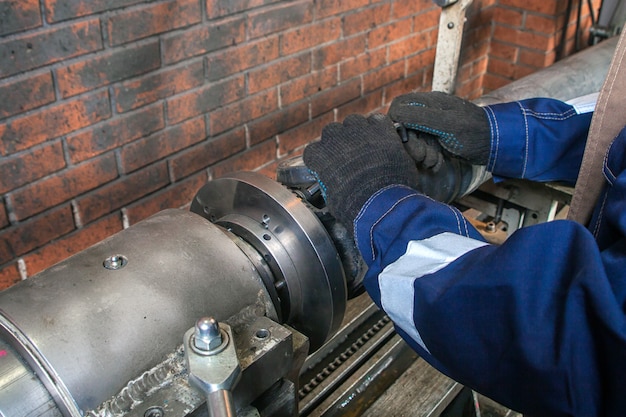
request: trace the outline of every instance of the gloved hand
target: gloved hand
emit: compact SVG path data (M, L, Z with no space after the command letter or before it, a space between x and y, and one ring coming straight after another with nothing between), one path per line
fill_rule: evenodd
M400 96L393 100L388 113L392 120L401 124L407 129L418 131L436 136L440 144L446 151L475 165L486 165L488 161L491 147L491 136L490 125L485 112L482 108L468 101L455 96L440 92L430 92L428 93L412 93Z
M442 147L439 143L436 136L410 129L403 128L405 130L400 132L403 139L404 148L420 168L424 168L429 170L433 173L437 173L443 164L443 158Z
M417 169L412 159L404 150L399 136L390 119L383 115L376 115L366 118L359 115L350 115L342 123L331 123L322 130L321 141L310 144L305 148L303 158L305 163L320 183L328 209L333 216L352 232L353 222L361 208L372 195L386 186L397 184L413 187L417 186Z

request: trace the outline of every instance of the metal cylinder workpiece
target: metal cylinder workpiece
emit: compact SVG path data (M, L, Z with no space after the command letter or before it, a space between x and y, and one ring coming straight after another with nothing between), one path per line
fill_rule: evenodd
M115 235L0 294L0 336L20 354L44 383L64 415L83 415L118 393L126 383L156 365L180 345L182 332L194 324L198 318L210 314L221 320L229 318L248 306L259 314L275 318L276 314L266 290L253 265L227 232L195 214L181 210L166 210ZM0 415L4 406L0 403Z

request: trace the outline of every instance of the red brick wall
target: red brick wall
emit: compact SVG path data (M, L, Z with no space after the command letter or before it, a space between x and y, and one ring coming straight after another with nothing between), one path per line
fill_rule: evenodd
M0 3L0 248L0 288L7 287L164 208L185 206L205 181L235 170L259 170L271 176L278 160L300 152L304 145L317 137L325 124L350 114L384 110L394 96L413 89L428 90L431 82L440 9L430 0L109 0L11 0ZM575 9L566 17L567 0L476 0L468 13L457 93L470 99L553 62L565 21L575 24ZM589 25L588 11L584 9L581 32ZM574 50L570 41L564 53ZM567 39L575 37L570 28Z

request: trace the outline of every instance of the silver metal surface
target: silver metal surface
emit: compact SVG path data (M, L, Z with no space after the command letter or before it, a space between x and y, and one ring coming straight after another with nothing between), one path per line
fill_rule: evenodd
M237 355L233 333L231 327L223 322L219 324L215 321L207 318L199 320L194 328L190 329L185 335L183 344L184 348L189 380L192 386L204 393L206 397L209 417L222 417L235 416L235 409L231 390L235 387L241 376L241 369ZM214 339L219 339L220 343L216 346L209 347L201 344L200 349L196 344L197 340L204 337Z
M441 11L432 85L432 91L440 91L452 94L455 88L459 59L465 21L466 10L471 4L473 0L460 0L458 1L436 1L437 4L443 7Z
M527 76L489 93L474 101L477 105L485 105L537 97L548 97L565 101L599 91L606 77L611 59L617 43L618 38L614 37L566 58L548 67Z
M4 326L4 338L26 359L37 374L58 386L67 388L67 393L47 386L56 397L68 393L70 397L55 398L60 406L73 410L65 415L82 415L118 393L126 384L162 361L180 345L181 330L193 325L198 317L213 313L219 321L228 318L247 308L255 314L276 318L276 313L264 285L251 262L225 231L193 213L180 210L166 210L130 228L1 293L0 304L4 323L12 323L15 328L10 331ZM124 253L129 263L122 269L110 270L103 267L103 261L112 254Z
M346 298L345 279L341 261L328 234L319 220L298 197L280 184L258 173L240 172L209 182L198 192L191 206L191 211L202 215L211 221L230 230L254 247L262 256L271 270L274 279L274 283L266 283L271 296L278 301L281 320L308 336L313 350L321 346L336 330L341 322L345 308Z
M41 382L33 373L29 366L25 364L14 350L0 339L0 416L7 417L61 417L61 413L47 390Z
M236 412L234 408L232 394L229 390L223 390L223 389L208 393L207 398L207 408L209 417L232 417L236 416Z
M218 323L213 317L205 317L198 320L194 329L193 340L192 346L201 351L213 351L222 345L224 338Z

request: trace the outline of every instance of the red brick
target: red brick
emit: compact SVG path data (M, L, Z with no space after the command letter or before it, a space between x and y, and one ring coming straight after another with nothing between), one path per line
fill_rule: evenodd
M72 162L76 163L103 153L164 128L165 124L163 113L163 106L158 104L147 108L142 109L122 117L117 117L106 122L100 124L80 133L67 137L68 152Z
M168 64L181 61L181 60L200 55L226 47L238 44L245 40L245 17L238 17L230 20L188 29L180 33L165 36L163 39L163 50L164 62Z
M46 30L26 34L17 38L12 37L7 40L0 41L0 78L12 75L98 50L102 49L102 44L99 19L86 20L69 25L59 25Z
M0 291L8 288L17 283L21 281L21 277L16 263L14 263L0 268Z
M388 46L389 52L388 58L390 63L419 53L430 47L436 43L436 39L433 39L434 32L432 31L415 34L396 42L392 43Z
M276 159L276 143L273 141L266 141L242 153L240 153L212 167L211 170L212 178L218 178L223 176L228 173L238 171L253 171L261 167L265 164Z
M465 28L477 28L483 26L491 27L496 19L495 17L496 7L493 7L497 0L486 0L482 1L478 0L472 2L472 3L466 12L466 17Z
M126 214L129 224L134 224L154 214L166 209L173 208L180 208L190 203L197 192L207 181L207 172L202 172L184 181L173 184L165 189L153 194L148 197L133 204L126 208Z
M207 138L204 117L199 117L180 124L167 129L154 135L140 139L124 147L120 152L120 157L123 171L126 173L133 171L181 150Z
M307 123L301 124L294 128L278 135L279 155L286 155L320 137L323 127L334 121L334 115L332 111L320 115Z
M201 21L201 10L199 0L172 0L164 3L152 4L124 11L111 17L108 22L108 28L109 40L111 45L117 45L144 38L194 24Z
M400 39L411 34L412 33L411 20L405 19L406 20L397 21L383 26L379 26L368 33L368 47L372 49L377 47Z
M257 7L274 3L281 1L282 0L206 0L206 6L207 14L210 19L226 16L232 14L249 10Z
M245 129L241 127L209 140L198 144L172 157L169 162L170 170L175 181L188 176L194 173L206 168L215 163L242 151L246 148L246 136Z
M380 25L386 22L390 19L390 15L391 5L387 3L382 3L384 4L377 5L351 13L345 15L343 19L344 24L343 29L344 36L350 36L357 33L371 30Z
M84 96L74 100L60 103L25 116L20 117L4 123L0 123L0 155L7 155L33 146L40 143L72 132L110 117L111 113L107 92L103 91L98 93Z
M39 4L39 0L6 0L0 3L0 36L41 26L42 22Z
M487 42L480 42L469 45L461 49L460 66L470 62L483 60L489 56L490 44Z
M193 90L189 92L172 98L168 100L168 123L178 123L184 120L203 114L207 113L219 107L243 98L245 94L245 85L243 76L229 79L222 82L214 83L205 86L200 89Z
M325 17L342 13L353 10L365 6L369 5L369 0L318 0L315 2L316 8L316 17L319 19Z
M52 74L49 72L39 74L10 81L0 86L0 97L9 98L0 101L0 119L11 116L34 109L53 102L55 99L55 94L52 79Z
M470 66L471 71L470 72L471 76L474 76L481 75L487 72L487 68L489 60L485 55L484 57L478 60L473 62Z
M117 180L97 189L86 195L77 199L77 205L80 218L83 223L90 223L96 219L114 211L155 191L164 187L169 184L167 168L165 163L158 163L150 166L127 176L122 177Z
M265 176L271 179L276 180L276 171L278 167L279 162L281 162L281 160L277 160L265 165L258 170L256 172ZM288 156L296 156L302 152L298 152Z
M309 25L304 25L293 30L285 32L280 35L281 41L281 55L289 55L328 42L341 38L341 22L339 18L333 18L327 19L321 22L316 22Z
M387 56L385 48L380 48L374 51L368 51L353 58L345 61L340 64L340 79L343 81L359 76L367 72L383 66L386 64L386 56Z
M85 192L98 187L114 179L118 176L114 154L110 154L99 158L91 160L29 185L8 195L14 215L17 220L22 220L64 202Z
M488 67L488 72L494 74L500 75L500 76L508 78L512 80L515 79L515 74L517 65L516 64L498 59L493 58L489 60Z
M416 72L423 72L426 68L433 67L435 58L436 51L435 47L431 49L428 49L414 56L407 58L407 75L413 74Z
M483 76L483 87L485 90L485 94L491 91L493 91L506 85L511 82L511 80L498 75L488 73Z
M497 26L494 28L493 39L534 49L545 50L550 50L554 48L555 44L555 39L551 36L547 36L527 31L511 29L501 26Z
M275 111L278 107L278 99L277 90L267 90L263 93L250 97L225 107L220 108L214 111L210 115L210 131L212 135L216 135L225 131L241 125L251 120L253 120Z
M59 208L32 219L28 221L19 223L0 234L0 239L9 249L8 253L0 253L0 264L8 262L14 258L42 246L50 241L69 233L75 229L72 211L70 205L66 205ZM0 247L4 244L0 243Z
M286 108L283 108L262 118L256 119L248 124L248 129L250 140L250 147L309 120L309 106L307 102L302 102Z
M405 76L405 63L401 61L394 64L389 65L381 69L365 74L363 78L363 88L364 92L370 92L402 78Z
M122 230L121 218L118 214L114 214L76 231L65 237L55 241L44 247L23 257L29 277L89 247Z
M204 67L202 61L197 61L162 71L152 73L138 78L134 80L125 82L114 88L114 93L117 112L125 112L154 102L194 88L202 85L204 81Z
M314 69L321 69L353 57L365 51L366 43L365 35L359 35L350 38L335 42L329 44L318 48L313 51Z
M413 19L413 25L415 32L427 31L432 30L438 30L439 23L441 12L441 8L436 7L433 9L428 9L423 13L416 15Z
M65 98L106 85L151 71L161 66L158 41L127 48L118 48L110 52L100 54L95 57L75 63L57 70L57 79L61 95Z
M0 194L7 192L36 180L57 171L63 169L66 165L64 158L62 145L60 141L56 141L34 149L27 153L0 159Z
M277 86L294 78L295 78L311 72L311 57L310 53L304 53L297 56L271 62L267 65L249 72L248 79L248 94L254 94L265 89Z
M311 117L315 117L321 114L331 110L360 96L361 94L361 83L360 79L353 79L353 80L343 83L331 89L319 93L311 97Z
M44 4L47 21L51 23L72 18L94 14L99 12L108 11L135 4L143 2L146 0L91 0L87 1L79 0L44 0Z
M516 80L536 71L537 68L534 68L523 65L518 65L499 60L500 59L490 59L488 65L488 73L499 75L503 77L508 78L512 80Z
M207 58L208 74L209 80L214 81L219 80L230 75L239 73L254 67L276 59L279 55L279 46L278 37L272 37L248 44L245 44L235 48L228 48L226 51L212 54Z
M314 72L288 82L280 86L280 93L281 105L286 106L297 101L310 97L311 95L333 87L337 84L338 71L336 65L323 70Z
M460 85L457 81L457 87L453 94L466 99L472 99L476 98L480 96L482 91L482 76L477 76L466 81Z
M466 36L464 36L463 42L466 46L461 49L479 50L483 44L487 50L488 48L488 42L490 42L491 36L492 28L488 26L483 26L470 31L466 33Z
M547 17L539 15L531 14L529 13L526 17L524 26L526 30L543 33L551 35L558 31L562 29L563 23L563 19L558 19L554 17Z
M496 57L513 62L516 62L518 56L519 48L518 46L512 45L506 43L500 42L494 40L490 44L489 56Z
M471 77L471 64L464 64L459 67L457 71L457 75L455 84L457 86L464 83L469 81Z
M384 113L383 108L383 90L380 89L363 97L361 97L351 102L345 104L338 108L337 113L337 120L344 120L349 114L358 114L365 115L375 113Z
M392 20L399 19L413 15L417 13L422 13L427 10L431 10L435 9L440 10L440 8L436 6L432 0L397 0L393 2Z
M8 220L8 216L6 210L5 204L1 199L0 202L0 229L3 228L9 224Z
M496 7L493 12L493 19L495 24L503 24L507 26L516 27L518 28L522 26L523 21L524 17L524 12L521 10L512 9L510 8Z
M529 50L525 49L521 49L519 55L519 62L523 64L537 68L543 68L548 66L554 63L556 58L556 54L554 51L546 52L542 52Z
M564 10L566 6L567 1L557 1L535 0L500 0L500 5L507 6L516 7L521 9L530 11L549 15L553 15Z
M430 90L430 85L426 86L423 82L424 77L422 72L420 72L404 79L399 80L389 85L384 88L384 105L387 106L392 102L394 98L407 93L417 91L425 91Z
M248 13L248 32L249 40L299 26L311 22L313 17L311 1L300 1L290 4L279 4L268 9L263 9L257 12L252 12Z

